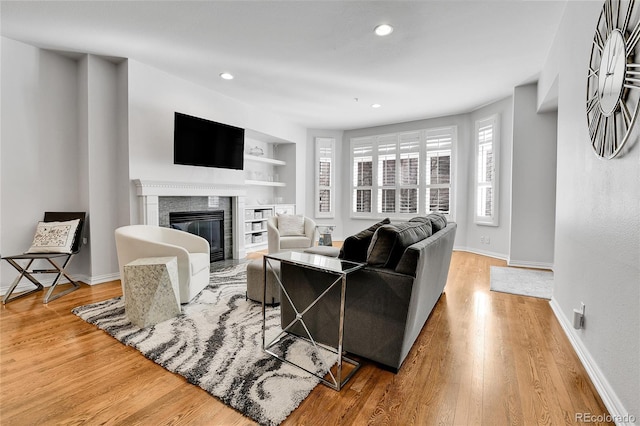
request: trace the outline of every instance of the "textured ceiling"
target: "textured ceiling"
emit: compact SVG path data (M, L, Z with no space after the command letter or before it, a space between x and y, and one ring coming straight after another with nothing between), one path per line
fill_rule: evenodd
M167 1L1 2L1 35L45 48L134 59L210 88L215 91L252 105L269 110L308 128L352 129L466 112L492 101L510 95L514 86L535 80L543 65L563 13L566 1L448 1L278 1L274 2L260 1ZM381 38L373 34L373 28L384 21L396 28L390 36ZM223 70L235 74L235 80L225 81L218 77ZM382 108L370 108L373 103L380 103Z

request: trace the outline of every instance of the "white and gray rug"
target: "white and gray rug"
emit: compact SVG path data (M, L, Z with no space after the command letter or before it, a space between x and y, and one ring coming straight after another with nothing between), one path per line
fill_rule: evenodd
M125 316L124 304L120 297L74 309L73 313L89 323L94 324L121 342L138 350L146 357L172 372L182 375L191 383L199 386L225 403L261 424L276 425L282 422L308 395L318 383L318 379L302 370L280 361L262 351L262 305L245 299L246 281L246 263L212 273L210 284L190 303L182 306L182 315L143 329L131 324ZM283 338L277 350L287 358L321 375L326 372L307 344ZM267 335L274 337L280 332L279 308L267 307Z
M495 291L547 299L551 299L553 292L553 272L545 270L534 270L511 267L503 267L491 266L490 275L490 290Z

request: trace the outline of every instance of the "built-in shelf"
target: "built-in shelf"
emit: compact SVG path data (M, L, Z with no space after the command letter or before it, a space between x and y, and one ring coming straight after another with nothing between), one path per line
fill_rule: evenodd
M270 218L277 214L295 214L295 205L291 204L277 204L273 205L263 205L247 206L244 211L244 229L245 249L252 251L262 249L268 247L268 238L267 223Z
M248 154L244 154L244 159L248 161L260 162L277 166L285 166L286 162L284 161L266 157L252 155Z
M281 182L268 181L250 180L245 180L245 184L247 185L262 186L283 187L285 187L287 183Z

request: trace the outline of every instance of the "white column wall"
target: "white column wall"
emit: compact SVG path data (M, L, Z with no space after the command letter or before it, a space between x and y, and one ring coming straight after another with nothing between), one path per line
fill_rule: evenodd
M114 229L118 226L118 210L117 197L108 194L117 194L118 184L118 171L117 156L119 124L117 110L119 90L118 91L117 65L94 55L88 55L88 97L87 101L88 137L86 162L89 172L87 177L88 187L88 196L90 216L89 221L91 244L91 281L100 282L117 279L118 264L115 249Z
M508 264L514 266L552 268L554 255L556 181L557 112L537 113L537 84L524 85L514 88L512 169L511 178L511 226Z

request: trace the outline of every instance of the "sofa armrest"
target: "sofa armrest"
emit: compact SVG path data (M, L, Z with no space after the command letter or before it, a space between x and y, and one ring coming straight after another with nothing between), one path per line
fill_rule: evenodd
M306 237L310 239L311 241L311 246L313 246L315 240L316 230L316 222L311 219L307 217L305 217L304 222L304 230Z
M407 248L408 255L417 254L415 281L408 313L402 355L403 360L408 353L446 286L457 226L456 223L451 222L447 226L430 237Z
M273 217L268 219L267 223L268 251L271 254L280 252L280 235L279 231L277 227L277 217Z

